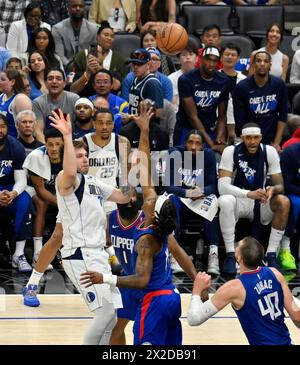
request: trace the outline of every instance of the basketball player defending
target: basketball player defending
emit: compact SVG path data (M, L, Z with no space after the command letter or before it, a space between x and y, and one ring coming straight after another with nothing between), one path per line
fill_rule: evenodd
M88 307L95 315L93 320L85 335L83 343L91 345L99 344L106 328L116 321L115 308L122 307L121 297L118 289L107 284L94 285L88 289L84 288L79 282L80 274L86 269L90 270L101 268L105 276L111 277L111 268L108 262L108 255L104 248L106 241L106 215L103 207L104 201L108 199L117 203L126 203L131 199L132 189L128 189L126 193L102 182L87 173L89 168L87 151L83 142L76 141L74 150L72 139L72 127L69 115L65 120L61 109L58 114L53 111L53 116L51 125L59 130L63 135L65 144L63 162L63 169L58 175L56 182L57 199L60 217L63 229L63 244L62 253L64 270L83 297ZM76 148L77 143L81 144Z
M250 345L291 345L291 340L289 331L284 322L284 307L295 325L300 329L300 310L296 304L289 288L283 276L278 270L273 267L263 267L259 266L264 258L264 248L257 240L251 237L245 237L243 240L239 241L235 251L235 256L237 261L240 266L240 275L238 279L231 280L222 285L210 299L203 303L200 297L203 290L207 290L211 284L211 277L204 272L199 272L194 282L191 300L187 316L188 323L192 326L200 325L227 305L231 303L237 315L243 330L248 340Z

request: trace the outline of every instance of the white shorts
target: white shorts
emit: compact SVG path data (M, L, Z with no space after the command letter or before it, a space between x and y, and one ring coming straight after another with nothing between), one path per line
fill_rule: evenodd
M63 266L66 273L76 288L82 295L91 312L102 306L102 298L104 298L116 308L123 308L121 296L118 288L105 284L96 284L86 288L80 284L80 276L83 272L90 271L95 271L103 273L111 273L111 268L108 262L109 255L107 253L103 248L80 248L82 255L82 259L69 259L63 258Z
M254 216L254 210L255 200L248 198L236 198L236 202L235 215L236 221L241 218L246 218L250 220L253 220ZM272 220L274 212L271 209L270 205L270 201L269 201L265 204L260 204L260 218L261 224L265 225L269 224Z

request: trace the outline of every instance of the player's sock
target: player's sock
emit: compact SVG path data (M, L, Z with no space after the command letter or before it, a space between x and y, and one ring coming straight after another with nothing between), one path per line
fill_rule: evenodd
M210 245L209 248L209 254L216 254L218 257L218 246L216 245Z
M32 273L29 280L27 284L27 286L32 285L36 285L38 286L41 279L43 275L43 273L40 273L33 269Z
M43 237L33 237L34 251L34 255L37 255L41 250L42 249Z
M290 238L285 235L284 234L280 244L280 248L281 250L285 250L290 251Z
M235 238L234 233L234 228L229 228L231 229L222 229L222 233L225 246L226 250L226 253L233 252L235 251L234 246L234 242Z
M25 240L21 241L17 241L16 243L16 247L15 251L13 255L13 257L18 257L22 255L24 255L24 250L26 242Z
M268 246L266 254L271 253L276 253L279 246L280 246L280 242L284 234L284 231L278 230L272 227L271 230Z

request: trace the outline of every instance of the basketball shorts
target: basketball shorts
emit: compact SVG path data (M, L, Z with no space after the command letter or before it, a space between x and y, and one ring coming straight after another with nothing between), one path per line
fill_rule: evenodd
M119 308L117 311L117 317L120 318L126 318L126 319L134 321L139 306L142 298L142 292L143 291L134 289L126 288L119 288L121 295L123 304L123 308Z
M134 345L182 345L182 329L180 320L181 312L181 304L180 295L177 289L164 289L150 292L144 295L141 303L138 309L133 328L134 338Z
M236 221L241 218L246 218L250 220L253 220L254 216L254 208L255 202L253 199L247 198L236 198L236 202L235 215ZM274 213L271 209L270 205L270 201L269 201L265 204L260 204L260 218L261 224L265 225L269 224L272 220Z

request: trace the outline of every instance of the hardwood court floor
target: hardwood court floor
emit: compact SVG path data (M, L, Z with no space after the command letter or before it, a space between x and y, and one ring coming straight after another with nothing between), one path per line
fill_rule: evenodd
M87 308L80 295L54 294L52 295L45 294L39 295L42 305L37 308L24 307L21 295L0 295L0 345L43 344L54 345L72 345L81 344L84 333L92 317ZM215 316L199 327L189 327L186 320L186 314L190 298L190 294L181 294L182 302L183 344L200 345L223 345L248 344L234 312L230 306L225 308ZM300 332L293 324L291 320L287 318L286 323L290 330L292 339L295 344L300 344ZM132 324L131 322L126 330L127 343L132 345Z

